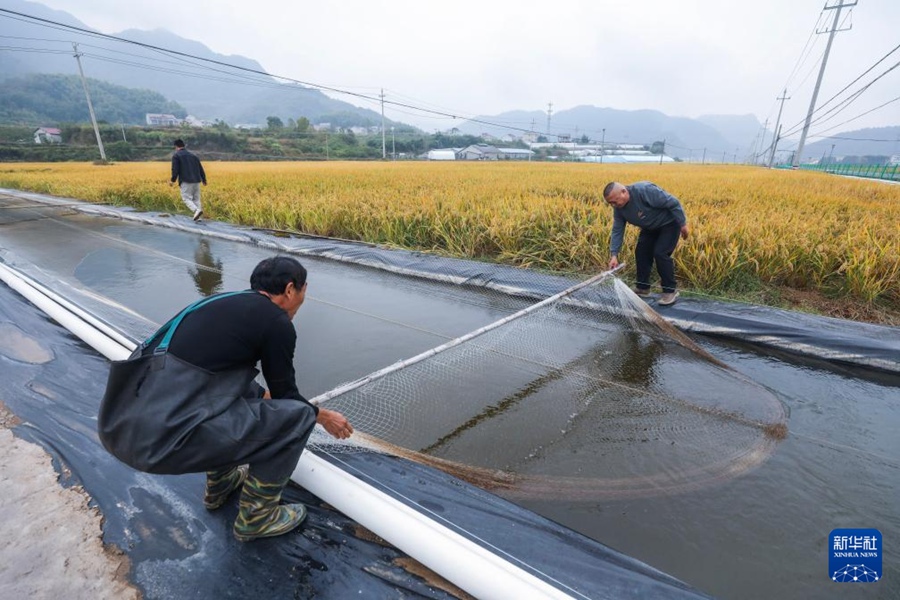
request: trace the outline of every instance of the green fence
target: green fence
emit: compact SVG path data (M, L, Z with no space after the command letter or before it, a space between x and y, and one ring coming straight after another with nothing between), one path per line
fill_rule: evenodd
M861 165L832 163L834 164L812 165L801 165L801 169L817 170L835 174L894 181L900 181L900 165Z

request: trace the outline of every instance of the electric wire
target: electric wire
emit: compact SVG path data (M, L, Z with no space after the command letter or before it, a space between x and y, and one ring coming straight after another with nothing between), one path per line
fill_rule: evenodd
M0 7L0 13L6 13L11 18L25 22L33 22L53 28L74 31L87 35L134 45L145 48L162 52L174 56L179 56L258 75L265 75L281 80L320 90L342 94L357 98L444 117L465 118L456 114L415 106L407 103L394 101L355 92L346 89L309 82L290 77L268 73L255 69L232 64L219 60L201 57L188 53L169 49L108 34L93 32L84 28L34 16ZM532 130L492 122L484 119L467 119L472 122L528 133ZM553 135L546 131L545 135Z

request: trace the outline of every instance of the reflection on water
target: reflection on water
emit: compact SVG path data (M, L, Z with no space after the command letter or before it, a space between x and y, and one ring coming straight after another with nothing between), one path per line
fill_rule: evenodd
M617 333L613 343L613 352L610 358L618 363L618 368L612 371L617 374L617 379L623 382L631 384L648 385L654 384L658 382L657 366L663 350L662 345L659 341L632 330L625 330Z
M216 259L213 255L207 238L200 237L194 253L195 265L188 270L198 292L203 296L207 297L222 291L223 282L222 277L222 261Z

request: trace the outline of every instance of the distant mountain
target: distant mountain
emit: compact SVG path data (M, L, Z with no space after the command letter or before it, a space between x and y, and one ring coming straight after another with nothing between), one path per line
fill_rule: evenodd
M267 116L278 116L285 120L304 116L316 123L333 114L358 115L358 125L381 123L380 113L330 98L317 90L298 85L280 83L273 78L185 57L176 56L145 48L67 31L63 34L30 22L0 17L0 36L9 36L9 46L36 48L43 51L3 51L0 63L0 80L31 74L78 74L70 42L39 41L51 38L78 41L86 76L122 86L152 90L177 102L196 117L208 120L221 119L231 123L248 123L265 124ZM260 63L245 57L215 53L201 43L183 38L165 30L144 31L131 29L115 35L130 40L253 70L265 72ZM41 4L24 0L3 0L4 8L33 16L95 31L68 13L50 9ZM98 111L97 119L108 118Z
M812 160L831 159L839 161L846 157L879 156L890 156L900 154L900 125L891 127L868 128L845 132L805 145L803 154L806 160Z
M727 158L730 162L736 152L740 160L752 150L752 144L761 126L752 115L747 116L755 122L755 128L749 127L747 117L734 117L736 125L727 127L727 135L712 125L693 119L669 116L654 110L623 110L590 106L580 106L553 113L550 123L550 140L555 141L557 135L564 134L576 139L585 136L596 142L651 145L655 141L665 141L667 155L686 159L701 159L705 149L708 160L721 160L723 153L727 153ZM512 111L490 116L481 116L476 119L542 133L547 132L547 114L541 111ZM461 132L471 134L488 133L497 137L510 133L509 129L468 121L457 127ZM731 117L709 117L713 121L725 122Z
M60 75L35 74L5 80L0 88L0 124L58 124L62 122L87 122L90 117L80 77L76 75ZM167 100L159 93L147 90L137 90L89 79L93 106L100 119L112 123L143 123L146 113L168 113L183 118L187 112L179 104Z

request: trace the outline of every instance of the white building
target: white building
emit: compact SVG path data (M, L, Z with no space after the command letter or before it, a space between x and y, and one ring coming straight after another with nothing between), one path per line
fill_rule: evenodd
M156 126L178 126L181 124L181 120L171 114L146 113L145 117L147 125Z
M205 120L202 120L192 115L187 115L184 120L183 123L188 125L192 127L201 128L214 126L216 123Z
M34 143L38 144L47 143L61 143L62 141L61 130L57 128L41 127L34 132Z
M456 160L456 151L453 149L435 149L433 150L429 150L427 154L427 160Z

